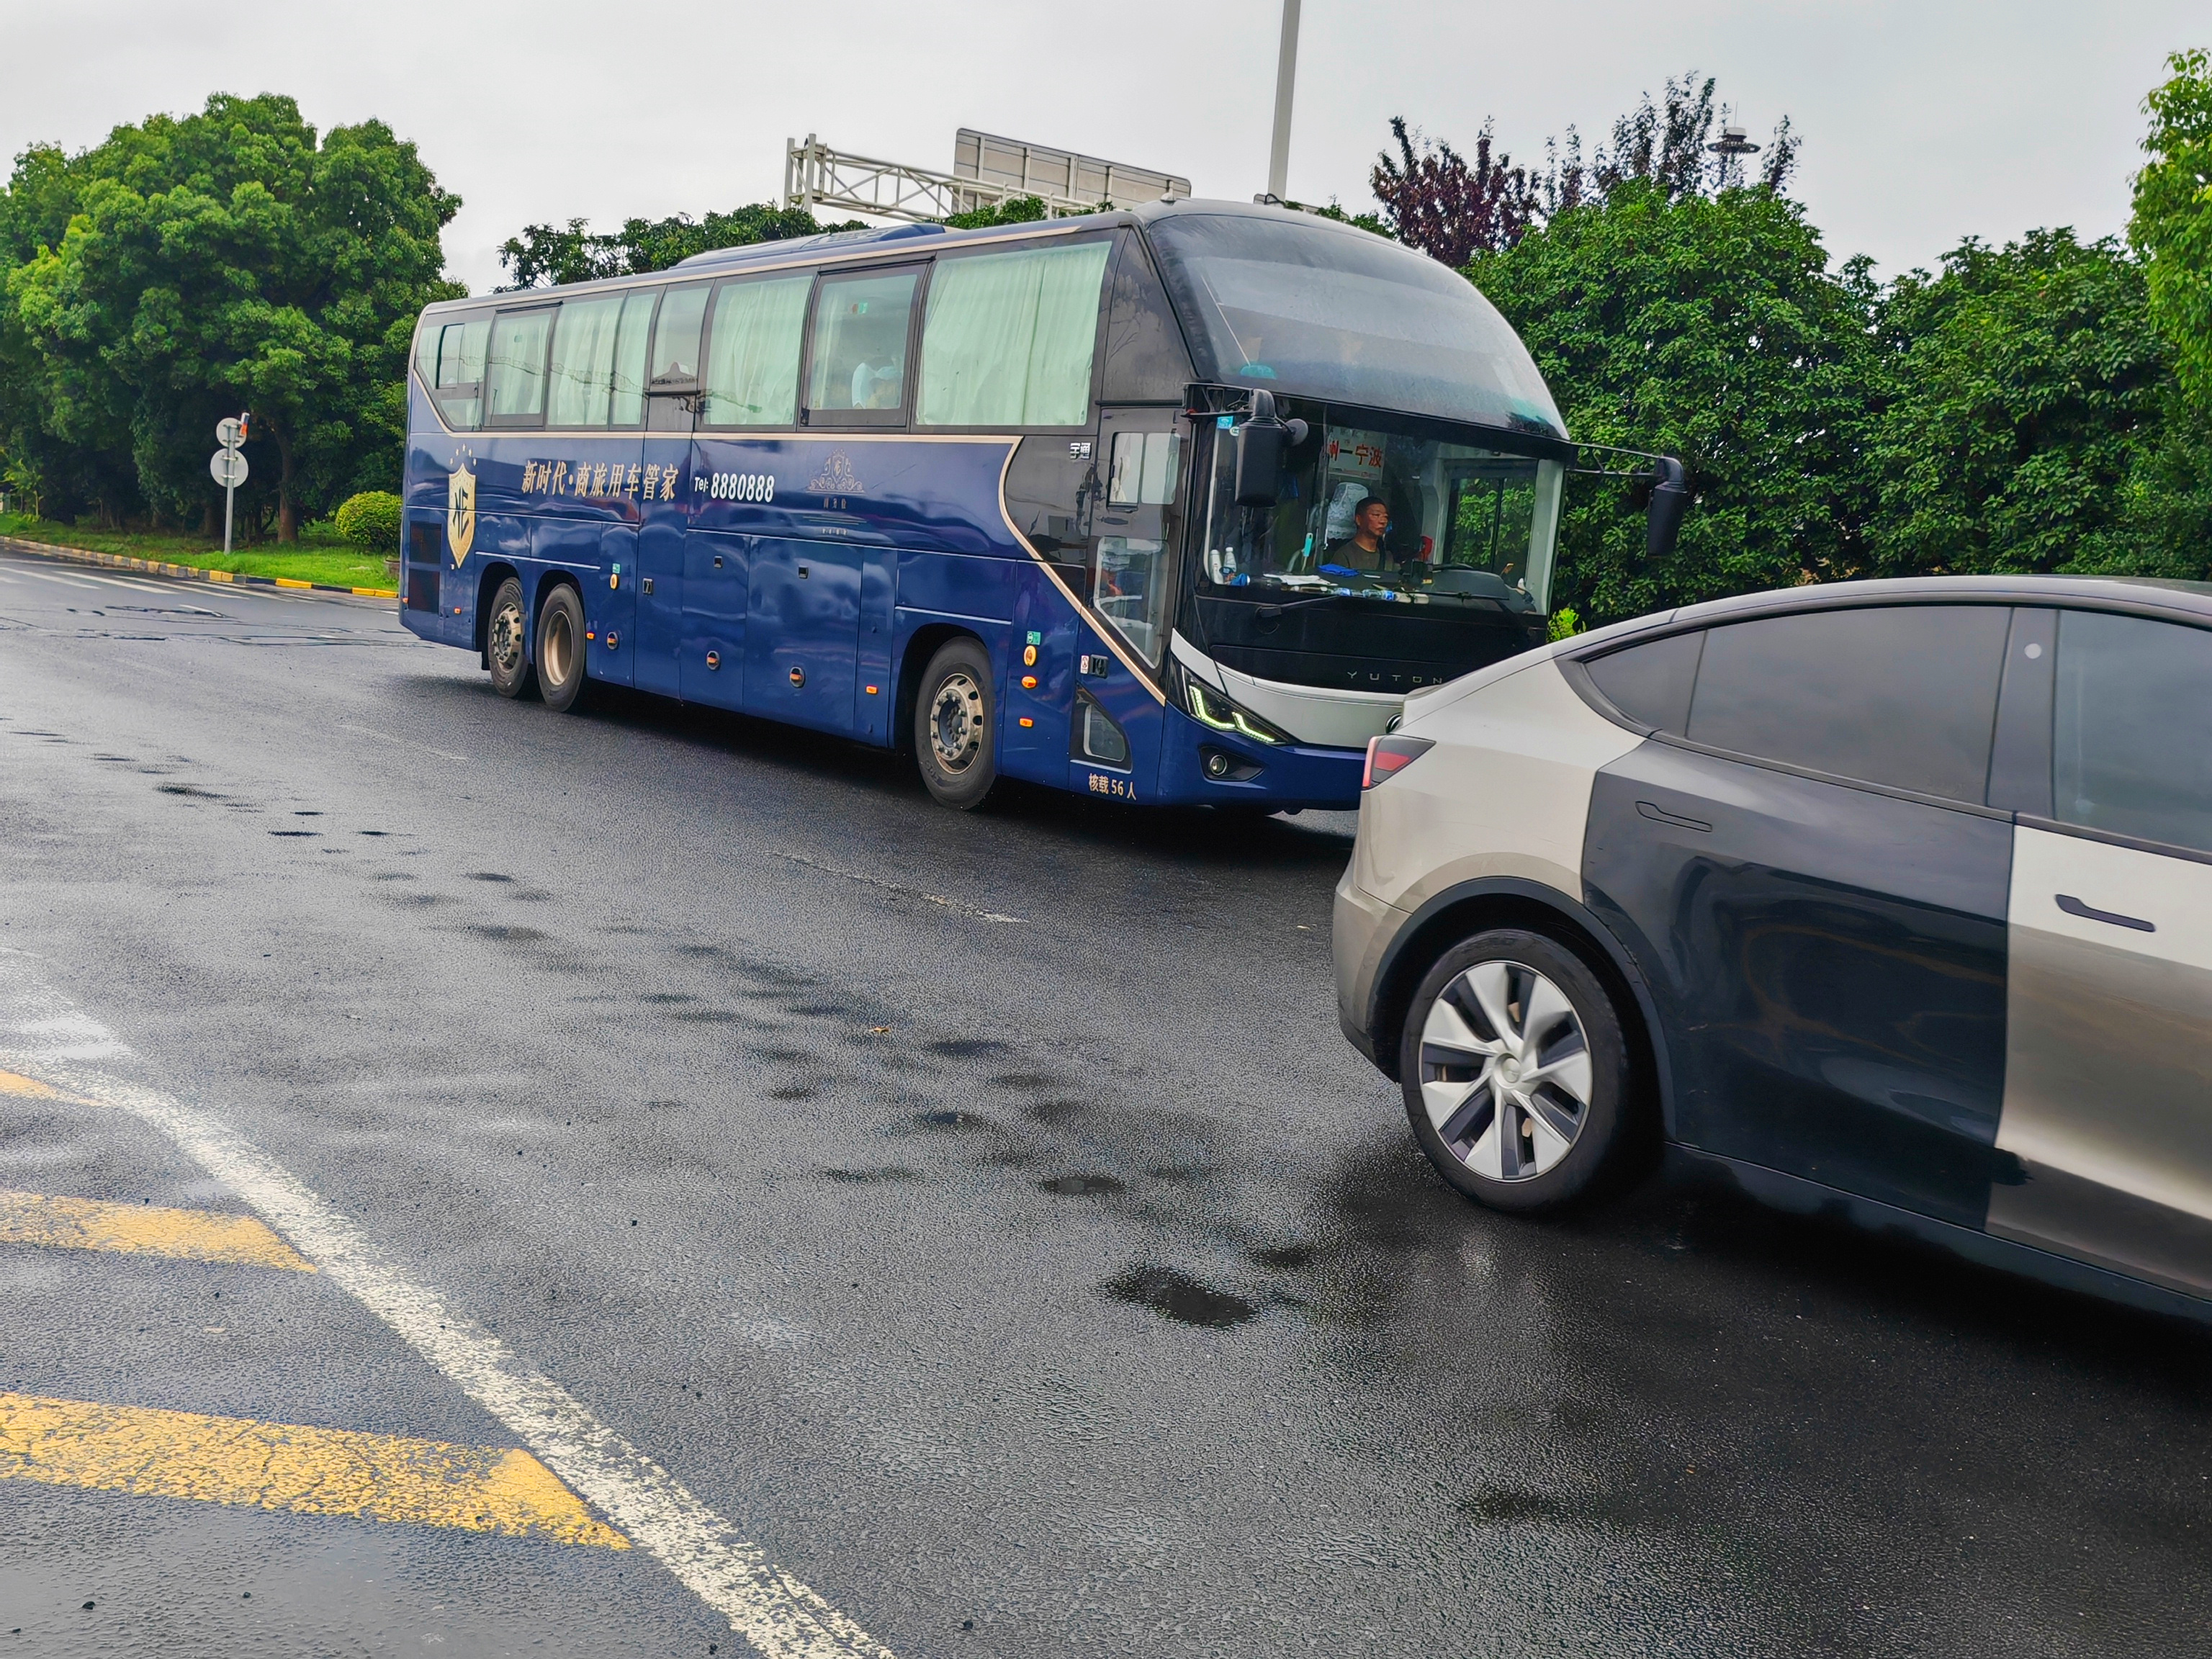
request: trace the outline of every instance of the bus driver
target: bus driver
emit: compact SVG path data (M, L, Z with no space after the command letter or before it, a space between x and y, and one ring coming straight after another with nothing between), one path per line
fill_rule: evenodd
M1382 544L1390 526L1390 508L1382 498L1370 494L1360 501L1353 514L1353 534L1328 546L1326 551L1327 566L1358 572L1382 572L1389 558Z

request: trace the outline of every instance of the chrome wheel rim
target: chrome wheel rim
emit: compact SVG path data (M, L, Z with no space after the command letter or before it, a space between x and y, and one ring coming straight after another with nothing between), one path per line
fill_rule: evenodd
M974 678L964 670L955 670L940 683L933 699L928 719L931 742L938 763L946 773L959 774L973 763L982 747L984 705L981 690Z
M1419 1086L1431 1123L1453 1156L1480 1176L1503 1182L1534 1179L1557 1167L1575 1145L1588 1119L1594 1077L1586 1031L1569 998L1544 975L1522 963L1501 960L1475 963L1448 984L1431 1006L1423 1028Z
M523 660L523 623L520 604L511 602L498 609L491 620L487 636L488 654L503 675L511 675L519 671Z
M574 658L574 641L571 621L564 609L554 608L547 617L540 653L541 670L556 686L565 685Z

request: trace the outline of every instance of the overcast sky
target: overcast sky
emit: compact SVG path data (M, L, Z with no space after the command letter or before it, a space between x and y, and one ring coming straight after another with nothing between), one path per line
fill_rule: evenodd
M883 0L696 4L386 1L373 4L183 5L145 0L0 0L9 78L0 130L10 155L40 140L76 149L153 111L187 112L214 91L291 93L319 129L377 116L409 140L465 206L446 234L450 268L479 292L501 280L495 249L524 223L702 212L771 198L781 189L785 140L814 131L841 149L945 169L962 125L1188 175L1200 194L1245 198L1265 186L1280 0L1109 0L1097 5ZM1967 234L2002 240L2039 225L2072 224L2087 236L2120 231L2143 122L2139 106L2172 49L2212 43L2207 0L1306 0L1289 185L1292 197L1371 207L1366 177L1394 113L1466 149L1486 116L1516 160L1540 161L1544 138L1576 124L1589 139L1671 72L1713 74L1758 138L1787 112L1804 141L1795 187L1835 257L1869 252L1886 274L1933 261Z

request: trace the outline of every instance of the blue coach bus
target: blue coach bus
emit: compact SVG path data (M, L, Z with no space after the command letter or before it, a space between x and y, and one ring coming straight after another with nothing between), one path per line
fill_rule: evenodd
M590 682L626 686L911 750L936 799L968 808L1007 776L1129 802L1279 808L1356 805L1364 749L1413 689L1453 678L1543 640L1564 474L1575 455L1562 419L1522 343L1465 279L1420 254L1350 227L1279 208L1188 200L981 232L913 225L710 252L656 275L442 303L422 313L411 359L402 616L416 634L478 653L498 691L570 708Z

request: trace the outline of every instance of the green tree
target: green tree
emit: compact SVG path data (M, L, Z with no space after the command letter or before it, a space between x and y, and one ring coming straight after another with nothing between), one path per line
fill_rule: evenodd
M1880 413L1868 426L1867 463L1876 501L1868 538L1870 569L1883 574L2112 570L2197 574L2210 550L2169 544L2187 516L2191 460L2166 429L2173 387L2166 345L2151 319L2144 266L2112 238L2085 245L2062 229L2039 231L2000 249L1971 240L1946 257L1941 274L1908 273L1881 296L1875 310L1881 354Z
M1571 605L1592 624L1740 591L1855 574L1862 562L1865 501L1857 459L1858 429L1867 412L1871 285L1860 262L1832 274L1819 237L1798 205L1763 185L1678 197L1664 180L1624 177L1601 198L1564 210L1508 247L1476 256L1466 272L1524 337L1580 441L1682 457L1696 500L1674 556L1655 567L1646 560L1641 501L1617 482L1577 479L1570 486L1553 604Z
M824 227L806 210L757 203L725 213L710 212L697 222L682 214L655 221L630 217L617 233L592 234L584 218L571 219L563 228L533 224L503 243L499 252L514 289L556 285L668 269L692 255L715 249L864 228L857 220Z
M2203 408L2212 410L2212 56L2201 49L2172 55L2167 63L2172 77L2152 92L2144 105L2152 124L2142 146L2151 160L2136 179L2130 237L2146 261L2149 312L2169 341L2181 381Z
M6 280L9 323L36 355L40 425L93 465L94 501L112 516L119 450L137 500L157 514L185 512L214 499L204 468L215 419L248 408L281 540L295 541L302 516L366 487L396 482L404 428L404 365L416 315L425 303L465 291L443 280L440 232L459 208L408 144L376 120L317 135L289 97L215 95L197 115L153 117L73 159L36 149L20 160L8 194L17 262Z

